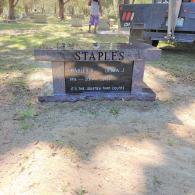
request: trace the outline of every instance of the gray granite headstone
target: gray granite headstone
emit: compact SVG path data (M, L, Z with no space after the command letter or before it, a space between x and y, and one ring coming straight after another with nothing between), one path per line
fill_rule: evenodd
M132 99L145 100L155 100L155 93L143 84L144 66L146 60L159 60L161 52L160 49L156 48L144 43L138 43L126 44L97 44L79 45L59 44L56 49L55 47L50 48L34 49L34 55L36 60L45 61L52 61L53 83L53 89L54 93L53 96L43 96L39 97L39 101L73 101L89 99L108 99L112 100L117 99L124 99L128 100Z

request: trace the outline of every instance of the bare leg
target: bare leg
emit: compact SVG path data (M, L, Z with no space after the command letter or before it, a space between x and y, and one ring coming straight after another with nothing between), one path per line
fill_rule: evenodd
M89 31L87 32L91 33L91 25L89 25Z
M94 29L94 33L96 33L97 27L97 25L95 25Z

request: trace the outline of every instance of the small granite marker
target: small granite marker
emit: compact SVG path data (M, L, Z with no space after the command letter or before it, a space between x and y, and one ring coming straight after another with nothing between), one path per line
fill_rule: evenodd
M39 101L43 102L56 101L75 101L89 99L93 100L96 99L107 99L112 100L117 99L132 100L130 99L147 100L151 101L155 100L155 93L150 89L144 85L143 80L145 60L157 60L160 58L161 50L144 43L137 42L132 44L101 44L95 43L95 44L80 46L82 45L72 45L64 43L58 44L56 48L38 49L34 49L34 55L36 60L45 61L52 61L53 87L54 94L51 96L43 96L39 97Z

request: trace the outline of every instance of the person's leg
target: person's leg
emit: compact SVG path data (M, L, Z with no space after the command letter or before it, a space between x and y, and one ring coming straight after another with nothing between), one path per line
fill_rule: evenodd
M97 28L99 24L99 16L95 16L94 21L94 27L95 25L94 29L94 33L98 32L97 31Z
M90 15L89 26L89 31L87 32L91 33L91 27L94 23L94 20L93 15Z
M88 32L91 33L91 25L89 23L89 28Z
M96 33L97 29L97 25L95 25L94 28L94 33Z

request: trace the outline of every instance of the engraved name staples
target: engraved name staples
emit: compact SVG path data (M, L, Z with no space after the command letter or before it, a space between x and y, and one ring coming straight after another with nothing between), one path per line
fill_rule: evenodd
M79 61L122 61L124 58L124 52L116 51L107 52L105 51L78 51L74 53L74 60Z

